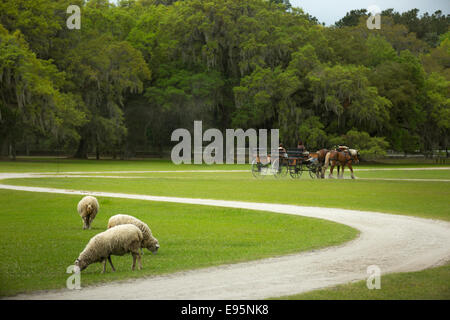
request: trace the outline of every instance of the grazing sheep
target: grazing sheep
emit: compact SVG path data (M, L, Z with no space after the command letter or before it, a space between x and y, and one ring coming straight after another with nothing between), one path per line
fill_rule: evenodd
M143 236L142 232L134 224L125 224L107 230L92 237L75 262L75 266L80 272L92 263L103 262L103 268L102 273L104 273L106 268L106 260L108 260L114 272L115 270L111 260L111 255L117 255L121 256L128 253L132 253L133 259L132 270L135 270L136 260L137 256L139 263L139 269L142 269L141 255L139 251Z
M92 196L86 196L78 203L77 210L83 221L83 229L89 229L91 228L91 224L98 212L99 208L99 204L96 198Z
M141 254L142 252L142 248L146 248L153 253L157 252L160 246L158 240L153 236L151 231L147 224L136 218L132 216L123 214L120 214L113 216L109 219L107 229L120 225L125 224L132 224L138 227L142 231L143 235L143 240L141 246Z

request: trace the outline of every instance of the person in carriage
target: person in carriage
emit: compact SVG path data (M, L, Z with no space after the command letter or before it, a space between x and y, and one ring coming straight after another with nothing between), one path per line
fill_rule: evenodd
M302 141L300 139L298 142L297 149L302 152L306 151L305 150L305 147Z
M280 143L278 149L279 154L286 153L286 149L284 147L282 143Z

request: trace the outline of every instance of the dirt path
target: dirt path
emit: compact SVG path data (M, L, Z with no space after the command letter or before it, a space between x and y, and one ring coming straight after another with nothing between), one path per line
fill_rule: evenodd
M450 223L406 216L351 210L262 203L154 196L101 192L90 192L49 188L27 187L0 184L0 189L18 190L30 192L39 192L82 195L89 194L99 197L108 197L204 205L269 211L278 213L299 215L329 220L347 225L360 230L360 237L341 246L295 254L280 257L177 273L88 287L78 290L62 289L10 297L14 299L259 299L298 293L367 278L366 268L371 265L377 265L383 273L415 271L438 265L450 260ZM0 174L0 179L36 176L31 174Z
M450 182L450 179L443 179L423 178L362 178L356 177L357 179L362 180L368 180L391 181L403 181L422 182Z

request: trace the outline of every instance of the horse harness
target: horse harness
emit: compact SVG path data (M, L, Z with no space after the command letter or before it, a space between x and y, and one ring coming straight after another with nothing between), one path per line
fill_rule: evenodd
M332 158L329 159L335 161L336 161L343 165L347 165L347 163L352 162L353 158L349 150L347 149L345 149L340 151L336 150L335 150L336 152ZM338 154L341 153L343 153L345 158L345 162L342 164L342 160L341 162L338 158Z

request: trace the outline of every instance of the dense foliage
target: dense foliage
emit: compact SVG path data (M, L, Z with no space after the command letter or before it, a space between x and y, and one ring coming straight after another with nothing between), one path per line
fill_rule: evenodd
M293 147L300 138L310 150L342 143L362 149L366 153L383 154L386 149L408 152L447 149L450 131L450 48L449 17L439 12L418 16L418 9L400 13L390 10L382 11L381 30L366 28L367 11L353 10L331 27L324 27L313 17L285 1L247 0L187 0L183 1L121 0L117 5L106 0L0 0L0 150L3 155L15 155L17 151L60 150L84 159L89 152L129 157L141 151L159 152L170 145L170 133L177 128L193 128L193 120L203 120L203 128L280 128L281 142ZM81 30L67 29L67 6L74 4L81 7Z

